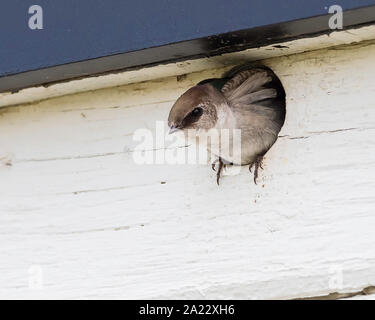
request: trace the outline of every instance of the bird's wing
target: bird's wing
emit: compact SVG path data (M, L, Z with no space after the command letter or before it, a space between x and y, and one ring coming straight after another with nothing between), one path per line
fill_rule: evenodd
M270 103L276 100L285 101L285 92L278 78L271 70L266 67L254 67L250 69L229 71L225 76L231 78L222 86L221 91L227 100L230 106L234 108L245 108L248 106L253 106L259 104L269 107L276 106L279 104Z

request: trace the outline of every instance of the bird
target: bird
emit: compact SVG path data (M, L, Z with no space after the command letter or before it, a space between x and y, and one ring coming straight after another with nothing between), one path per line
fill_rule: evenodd
M210 78L200 82L183 93L174 103L169 113L168 119L169 133L173 133L177 131L182 131L186 134L192 130L195 134L195 139L200 137L204 133L211 130L234 129L240 130L241 141L239 149L233 150L231 154L224 148L219 148L215 142L208 143L207 147L218 159L212 163L212 168L216 173L216 181L219 186L222 169L229 165L248 165L251 173L254 167L254 183L257 184L259 168L263 169L262 162L264 156L276 141L279 133L284 123L286 114L286 96L284 88L278 76L268 67L264 65L247 63L234 67L223 74L221 78ZM236 158L236 152L241 155ZM216 172L217 162L218 167Z

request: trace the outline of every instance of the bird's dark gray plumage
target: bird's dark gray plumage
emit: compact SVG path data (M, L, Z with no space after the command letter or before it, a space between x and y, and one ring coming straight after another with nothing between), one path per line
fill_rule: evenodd
M199 83L185 92L174 104L169 115L168 124L172 132L179 130L197 129L197 136L202 130L221 129L241 129L241 154L240 159L213 145L207 146L218 158L219 165L217 175L217 182L219 183L221 170L226 164L249 165L250 171L254 166L254 180L255 184L258 174L258 169L261 165L264 154L268 151L275 142L285 119L285 91L279 79L272 70L264 66L241 65L234 68L225 73L222 78L208 79Z

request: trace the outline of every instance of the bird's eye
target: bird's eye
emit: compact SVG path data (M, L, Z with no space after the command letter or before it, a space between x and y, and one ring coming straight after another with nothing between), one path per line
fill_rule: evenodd
M201 116L203 112L203 109L201 107L197 107L192 111L192 115L196 117Z

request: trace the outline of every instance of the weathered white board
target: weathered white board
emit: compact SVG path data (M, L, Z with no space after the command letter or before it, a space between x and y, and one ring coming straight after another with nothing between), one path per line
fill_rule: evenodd
M353 292L375 284L375 42L361 42L354 45L336 47L264 60L280 77L287 91L287 119L280 138L267 155L260 185L255 186L246 167L240 175L223 177L220 187L216 185L214 172L206 165L136 165L133 159L134 142L131 137L137 128L155 128L155 121L165 120L175 99L188 88L202 79L220 75L226 68L192 73L184 77L174 77L64 96L31 104L0 108L0 298L200 298L231 299L299 298L324 295L333 292Z

